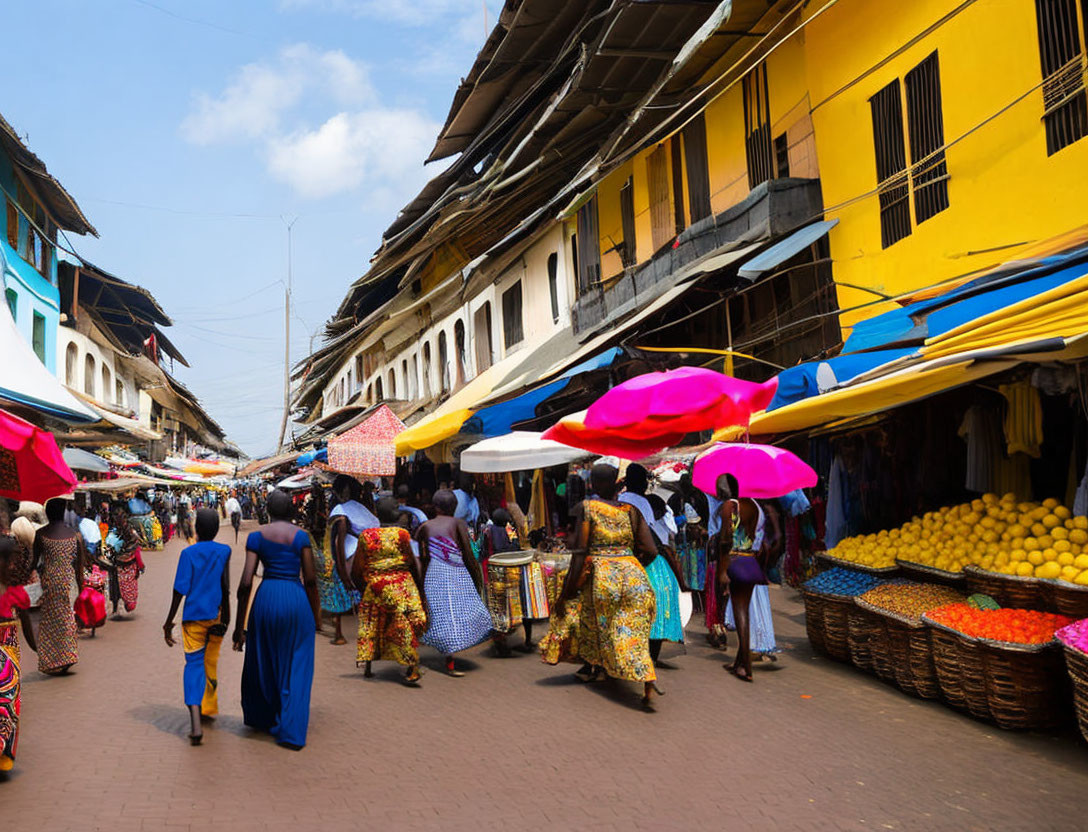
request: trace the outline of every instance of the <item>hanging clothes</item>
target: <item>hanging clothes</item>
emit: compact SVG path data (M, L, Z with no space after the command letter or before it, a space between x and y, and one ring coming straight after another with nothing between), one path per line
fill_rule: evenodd
M999 391L1006 400L1007 405L1004 423L1004 432L1009 456L1020 451L1034 458L1040 457L1043 438L1043 418L1041 398L1038 390L1026 380L998 386Z
M979 405L972 405L966 412L957 434L967 442L967 456L965 489L982 493L990 492L993 488L995 479L995 468L998 460L1004 456L1001 430L995 413L992 409Z
M848 536L847 501L847 479L846 470L840 455L836 455L831 464L828 486L825 543L828 549L834 548L838 542Z

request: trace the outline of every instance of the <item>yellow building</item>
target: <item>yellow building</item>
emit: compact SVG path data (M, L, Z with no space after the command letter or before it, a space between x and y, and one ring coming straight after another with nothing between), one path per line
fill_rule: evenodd
M843 338L853 323L891 308L891 300L1058 245L1048 242L1088 224L1081 186L1088 166L1088 106L1085 102L1082 0L1012 0L1005 2L934 0L904 4L843 0L836 3L810 3L762 36L746 63L727 53L692 86L701 98L667 135L615 168L597 184L596 199L581 210L597 212L602 293L653 259L699 221L740 209L767 180L818 180L823 205L809 218L791 214L786 229L822 218L835 221L826 244ZM785 276L791 287L766 288L770 301L758 300L759 286L740 285L750 329L768 315L788 326L814 310L798 308L799 295L825 290L824 276L811 277L798 294L796 269ZM784 366L815 355L820 349L811 338L776 356ZM835 349L838 327L824 327L822 348ZM707 346L725 347L718 329L708 324ZM578 285L583 294L594 289L592 273ZM769 347L748 339L754 353L764 355ZM580 216L579 232L591 226ZM814 249L812 262L825 259Z

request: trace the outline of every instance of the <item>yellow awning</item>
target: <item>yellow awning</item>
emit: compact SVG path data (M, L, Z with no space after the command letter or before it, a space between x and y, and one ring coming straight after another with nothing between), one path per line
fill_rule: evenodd
M442 414L434 413L397 435L395 439L395 452L398 457L408 456L419 450L424 450L458 433L466 420L472 416L474 411L465 408L461 408Z
M749 432L754 435L777 434L803 430L841 420L866 416L919 400L1003 371L1015 366L1015 360L997 360L984 362L967 361L928 368L924 365L908 368L874 380L811 397L769 412L762 412L752 416ZM716 440L724 440L729 428L714 435Z

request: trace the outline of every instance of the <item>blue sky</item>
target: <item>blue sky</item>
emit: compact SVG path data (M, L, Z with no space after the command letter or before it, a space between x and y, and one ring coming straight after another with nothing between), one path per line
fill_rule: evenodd
M176 324L169 332L193 367L177 371L234 440L253 456L272 450L282 413L283 281L286 275L286 220L298 217L293 229L294 299L292 361L302 357L353 279L361 275L395 213L445 163L422 167L457 84L485 39L483 1L473 0L39 0L5 8L7 79L0 111L80 203L102 239L69 236L75 250L99 266L151 289ZM487 0L489 24L501 4Z

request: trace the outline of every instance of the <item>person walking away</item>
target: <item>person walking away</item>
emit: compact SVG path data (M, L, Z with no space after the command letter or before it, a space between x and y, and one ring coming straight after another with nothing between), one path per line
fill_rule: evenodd
M241 698L245 725L271 734L280 745L297 750L305 746L308 727L310 698L314 672L314 639L320 616L315 565L309 535L290 521L293 508L291 496L277 488L270 495L267 506L270 522L251 533L247 538L245 567L237 590L238 610L232 639L234 651L245 651L241 691ZM249 608L253 581L259 563L262 567L262 581Z
M78 526L79 532L83 539L87 555L84 565L84 585L77 603L77 623L81 629L90 629L91 638L95 638L97 627L106 622L106 599L110 592L110 576L112 567L104 552L99 524L89 515L91 508L85 508ZM88 589L93 590L95 594L89 594Z
M174 621L183 599L182 638L185 661L183 680L183 696L191 719L190 743L196 747L203 739L202 718L213 718L218 715L218 680L217 667L222 641L230 622L229 583L229 563L231 547L214 541L219 529L219 519L213 510L201 509L195 522L198 541L181 552L177 566L171 604L163 628L165 644L171 648L177 643L173 637Z
M351 476L340 474L334 480L332 488L338 502L329 515L328 522L326 551L323 555L323 565L320 584L322 603L322 608L334 616L335 630L331 644L338 645L346 644L342 628L342 617L359 603L358 594L352 589L351 572L351 562L357 548L359 535L364 531L381 525L377 518L362 504L362 488L359 482Z
M491 617L482 599L482 572L472 550L472 541L465 521L454 517L458 500L450 490L440 490L433 497L437 516L423 524L418 531L425 593L429 608L429 625L422 641L443 653L446 673L453 677L464 676L456 669L453 655L483 642L489 637L492 627Z
M753 589L749 610L750 649L755 661L777 661L778 650L772 617L768 584L757 584ZM777 517L757 501L754 501L758 512L756 527L753 539L753 550L759 553L761 565L765 567L779 556L784 546ZM727 629L736 630L732 598L726 604L724 623Z
M514 566L501 564L492 560L493 556L509 552L518 552L521 548L513 528L511 516L505 508L499 507L492 512L491 521L484 529L484 550L487 555L487 599L492 618L496 648L500 656L510 656L510 650L507 644L507 636L521 624L524 631L524 643L515 649L530 654L535 648L532 639L533 619L548 619L547 593L540 565L534 561Z
M53 499L46 503L45 510L48 523L37 531L34 544L34 563L41 579L42 596L38 644L38 671L48 675L66 674L78 661L77 631L73 607L73 585L77 594L82 591L86 552L81 534L64 524L65 500Z
M474 477L470 472L461 471L458 478L458 487L452 492L456 498L457 504L454 517L464 521L474 535L480 518L479 503L475 493L476 487Z
M591 470L591 492L595 495L574 509L576 531L569 572L554 606L547 637L540 642L543 661L553 665L561 661L584 661L576 675L584 681L594 681L602 670L613 678L644 683L643 708L652 709L652 693L661 695L648 646L655 613L655 596L644 567L658 555L651 531L637 509L616 499L618 469L600 462Z
M30 599L24 588L13 581L14 561L18 554L18 546L14 538L0 535L0 773L11 772L15 761L19 736L19 720L21 708L21 662L19 632L20 624L28 646L37 653L38 647L29 613Z
M364 675L371 678L373 660L392 660L406 667L404 683L414 687L420 680L418 648L420 637L426 632L428 623L423 578L410 545L410 534L398 524L401 512L396 500L388 496L378 500L377 509L381 528L364 530L360 535L351 573L353 584L361 593L358 615L357 664L365 667Z
M414 533L420 525L428 521L429 518L423 510L412 504L410 488L407 484L400 484L396 490L396 498L401 511L410 515L412 519L410 531Z
M241 505L236 495L236 492L232 491L225 504L225 511L235 532L235 543L237 543L242 516L242 510Z
M634 463L628 466L625 475L625 491L619 495L618 501L632 506L637 509L654 536L658 554L645 569L655 595L655 614L650 637L650 652L652 660L657 664L664 640L683 643L683 631L679 608L680 592L688 589L674 551L669 544L669 532L663 521L658 519L646 495L648 484L648 471L641 465Z
M767 582L753 543L759 521L759 508L751 498L739 498L739 483L732 474L721 474L716 481L717 498L720 502L721 532L718 538L717 559L717 591L720 610L724 607L727 598L732 601L738 639L738 650L733 663L725 667L738 678L748 682L752 681L750 629L750 605L753 588Z
M193 524L193 513L192 500L188 493L182 493L177 500L178 534L190 545L195 542L195 538Z
M122 603L126 613L134 613L138 602L138 584L139 576L144 570L139 536L136 530L130 523L123 507L118 506L112 513L110 531L105 540L105 545L110 551L113 566L110 577L110 598L112 605L112 614L114 618L120 617L119 607Z

